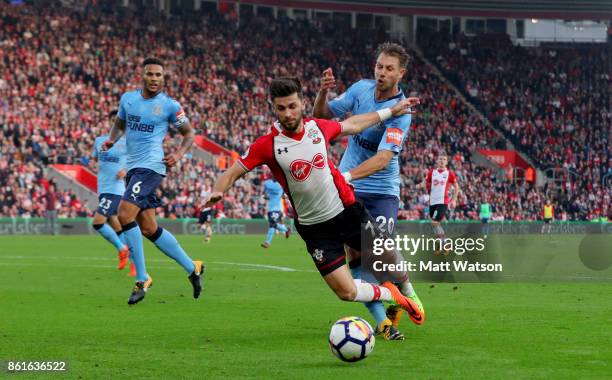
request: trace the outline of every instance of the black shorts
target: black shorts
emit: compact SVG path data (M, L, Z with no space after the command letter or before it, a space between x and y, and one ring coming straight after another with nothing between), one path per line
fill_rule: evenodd
M429 210L430 218L435 221L439 222L443 220L442 219L446 217L446 213L448 208L446 204L438 204L434 205L431 205Z
M208 209L210 210L201 211L199 214L199 224L210 223L212 220L212 209Z
M270 229L271 228L276 228L277 224L281 223L283 215L282 212L278 211L271 211L267 213L267 215Z
M361 243L362 245L361 232L362 224L371 222L379 235L383 233L365 208L361 203L358 202L346 208L339 214L330 220L312 225L301 225L297 220L295 223L296 229L306 244L308 251L321 275L324 276L346 264L346 258L344 244L356 250L361 251Z
M550 224L552 220L551 218L544 218L544 223L546 224Z

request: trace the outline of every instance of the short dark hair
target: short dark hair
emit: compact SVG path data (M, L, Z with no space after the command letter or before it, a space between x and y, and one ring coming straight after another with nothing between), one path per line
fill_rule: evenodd
M399 59L400 68L404 68L407 66L409 59L409 55L404 47L396 43L388 42L380 44L377 48L376 55L376 60L382 54L383 54L395 57Z
M118 113L118 110L116 109L114 109L109 112L108 117L109 119L113 119Z
M154 57L147 57L143 62L142 67L144 67L151 64L157 65L164 66L163 62L159 59Z
M274 101L275 98L289 96L295 93L297 93L300 99L303 97L302 86L300 82L297 78L293 77L280 77L272 80L272 82L270 83L268 92L271 100Z

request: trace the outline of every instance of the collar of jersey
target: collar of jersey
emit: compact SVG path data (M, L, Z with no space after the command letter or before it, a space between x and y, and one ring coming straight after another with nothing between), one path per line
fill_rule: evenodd
M375 103L382 103L395 99L400 99L404 94L403 95L403 90L400 88L398 93L395 95L391 97L380 101L374 96Z
M278 121L274 122L274 126L277 130L279 135L281 135L294 141L299 142L303 141L306 134L305 132L306 130L306 125L313 120L304 120L304 124L302 134L299 139L294 138L296 137L286 135L283 130L279 122Z
M144 98L144 96L142 94L142 89L138 89L138 92L141 98L146 101L151 100L152 100L156 99L159 95L163 93L163 91L158 92L154 97L148 98Z

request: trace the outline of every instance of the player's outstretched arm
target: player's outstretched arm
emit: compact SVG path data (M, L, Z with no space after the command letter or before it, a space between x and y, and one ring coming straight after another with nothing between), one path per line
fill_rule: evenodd
M331 111L327 102L327 97L329 90L335 87L335 80L332 69L328 67L323 73L320 84L320 88L317 94L314 105L313 110L313 116L316 118L328 119L332 119L334 116Z
M193 129L189 121L187 120L179 127L179 131L183 138L180 146L176 152L169 154L164 157L164 163L169 167L174 166L191 148L194 142L195 136Z
M106 151L112 148L115 142L121 138L125 132L125 121L120 119L119 117L115 117L115 122L110 132L109 138L102 144L101 149L102 151Z
M409 97L398 102L392 107L364 114L353 116L341 122L342 128L341 136L358 134L369 127L393 117L397 117L406 114L413 114L415 113L412 108L420 103L420 99L416 97Z
M211 193L208 197L205 202L205 207L210 207L222 199L224 193L228 191L238 178L239 178L247 172L246 169L236 162L218 178L214 185Z
M379 150L376 154L360 164L356 167L346 172L342 173L345 179L349 182L353 180L356 180L367 177L387 167L389 163L395 154L393 151L387 150Z

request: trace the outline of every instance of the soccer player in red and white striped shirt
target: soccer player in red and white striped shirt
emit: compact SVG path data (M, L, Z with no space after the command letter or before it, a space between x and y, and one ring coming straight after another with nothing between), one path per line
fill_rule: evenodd
M383 282L381 286L353 279L347 267L344 247L344 243L358 251L362 250L361 235L361 225L373 220L362 204L356 201L353 189L328 157L328 145L331 140L346 135L357 134L369 127L394 116L410 113L410 107L419 104L418 98L410 98L399 101L393 107L365 114L357 115L340 122L303 117L304 107L301 83L295 78L279 78L272 81L269 90L271 101L278 120L267 134L258 138L235 164L218 178L206 203L208 207L217 202L239 177L261 165L267 165L288 196L295 212L295 225L323 279L341 300L360 302L382 301L395 302L405 309L414 323L421 325L426 317L416 303L405 295L410 284L407 272L385 272L393 281L400 284L400 290L391 282ZM401 257L397 251L383 253L387 261L397 263ZM384 236L383 230L376 230L376 236Z
M426 177L425 181L418 186L422 187L426 187L430 194L430 206L429 211L433 230L441 242L441 251L445 241L445 233L441 225L441 221L445 218L448 208L454 209L457 203L457 199L460 189L455 174L447 168L448 158L445 153L440 153L437 158L436 164L436 168L429 170ZM453 186L452 199L449 196L449 189ZM448 254L447 250L444 252Z

